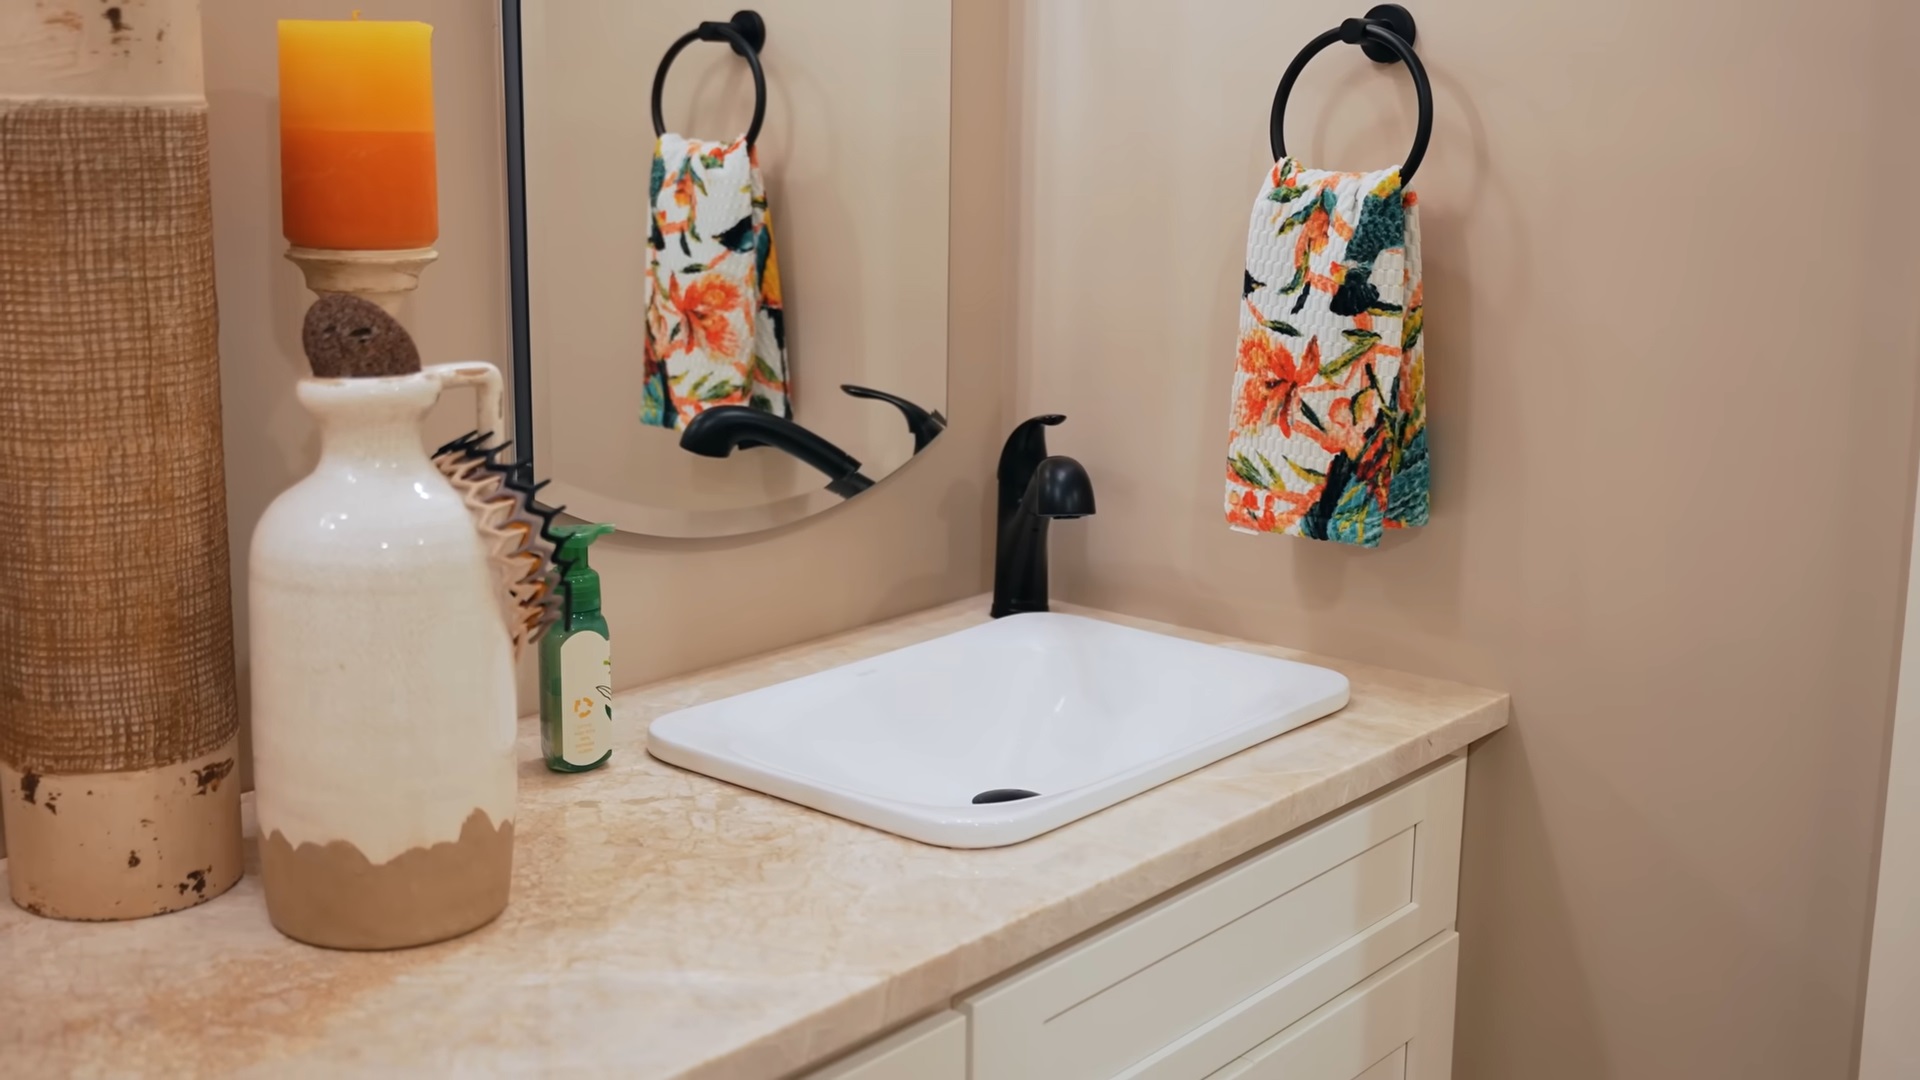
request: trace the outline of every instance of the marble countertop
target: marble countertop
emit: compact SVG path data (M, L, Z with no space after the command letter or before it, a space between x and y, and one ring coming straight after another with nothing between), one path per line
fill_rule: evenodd
M496 923L454 942L394 953L338 953L286 940L268 924L250 839L248 875L229 893L193 910L134 922L86 924L37 919L0 901L0 1055L10 1075L213 1075L332 1076L347 1073L608 1073L647 1078L774 1078L832 1057L1161 893L1451 754L1506 724L1507 695L1062 605L1062 609L1328 666L1350 676L1353 700L1347 709L1032 841L1006 848L962 852L925 846L673 768L645 754L642 733L654 716L945 634L986 620L979 598L628 692L615 699L616 750L608 768L578 776L552 775L539 763L535 725L522 721L522 778L513 900Z

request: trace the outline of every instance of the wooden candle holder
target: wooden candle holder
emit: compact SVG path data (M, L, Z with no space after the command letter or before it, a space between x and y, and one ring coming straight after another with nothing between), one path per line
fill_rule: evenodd
M334 250L290 246L284 257L300 267L308 288L317 294L346 293L371 301L390 314L397 315L401 301L417 288L420 275L426 267L438 259L439 253L432 247L400 250L368 251Z

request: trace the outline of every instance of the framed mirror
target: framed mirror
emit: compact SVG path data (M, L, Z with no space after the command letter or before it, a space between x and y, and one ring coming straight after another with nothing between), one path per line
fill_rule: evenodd
M946 419L951 0L505 0L503 12L515 362L515 447L551 484L543 498L578 516L661 537L716 537L779 527L865 495L937 441Z

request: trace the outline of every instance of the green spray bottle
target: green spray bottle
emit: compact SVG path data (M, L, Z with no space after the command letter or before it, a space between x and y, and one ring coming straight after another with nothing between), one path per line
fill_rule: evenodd
M540 641L541 734L542 752L549 769L558 772L584 772L604 765L611 756L611 666L608 624L601 613L601 586L599 576L588 564L588 549L595 539L615 531L612 524L553 526L551 532L561 539L555 555L561 574L563 617Z

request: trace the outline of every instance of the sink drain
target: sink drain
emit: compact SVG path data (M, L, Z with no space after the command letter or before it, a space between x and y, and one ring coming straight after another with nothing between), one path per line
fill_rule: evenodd
M1038 796L1038 793L1030 790L1011 788L1003 788L984 791L974 796L971 801L974 804L990 804L1015 801Z

